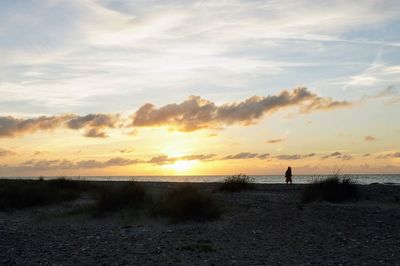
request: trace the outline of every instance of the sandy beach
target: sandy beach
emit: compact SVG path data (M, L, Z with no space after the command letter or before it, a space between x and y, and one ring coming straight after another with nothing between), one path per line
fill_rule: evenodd
M258 184L255 189L238 193L215 192L216 184L208 184L192 184L200 189L211 191L217 199L223 210L223 214L218 220L202 223L196 222L170 223L166 220L121 212L102 218L95 218L83 212L77 211L92 203L92 199L83 197L76 201L42 207L38 207L10 212L0 212L0 264L5 265L258 265L400 265L400 205L399 198L400 186L382 185L360 185L361 197L358 201L338 204L319 202L301 205L299 199L305 185ZM144 183L153 192L166 190L183 184L169 183Z

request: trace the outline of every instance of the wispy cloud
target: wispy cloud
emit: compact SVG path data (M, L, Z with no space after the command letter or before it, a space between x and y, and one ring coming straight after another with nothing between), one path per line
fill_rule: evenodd
M0 148L0 157L2 157L11 156L17 154L13 151L9 150Z
M279 1L259 3L238 0L218 3L214 1L171 2L155 1L85 1L71 0L53 2L45 1L37 2L29 1L21 5L14 2L2 3L0 9L0 22L3 41L0 45L0 51L2 55L0 92L4 98L12 102L25 101L30 102L38 112L43 106L50 107L48 113L70 111L71 107L83 110L89 106L95 109L100 104L92 99L98 97L136 95L140 92L167 89L177 91L184 87L187 93L193 94L195 87L208 86L240 90L254 81L258 83L266 76L286 73L296 66L327 64L323 59L333 51L329 48L334 47L335 64L342 64L342 58L350 57L353 64L351 45L364 48L371 46L396 45L396 41L385 41L385 37L352 36L352 32L365 29L371 26L378 27L397 20L400 12L398 3L394 0L358 2L335 1L328 4L305 1ZM108 103L114 111L127 102L120 99ZM298 49L311 55L306 58L299 57ZM20 105L13 108L13 112L23 112L24 106ZM369 78L354 78L354 80L372 80ZM302 74L310 74L309 69L304 69Z
M192 161L198 160L201 161L210 161L215 159L216 154L196 154L194 155L188 155L176 157L170 157L167 155L159 155L154 157L147 161L147 163L158 165L171 164L177 161L183 160Z
M400 158L400 152L395 152L393 153L389 153L382 155L377 156L376 158L379 159L396 158Z
M306 158L313 157L317 154L314 153L311 153L307 154L287 154L277 155L273 157L277 159L280 160L297 160Z
M260 159L268 159L270 157L270 153L265 153L263 154L259 154L257 157Z
M325 159L331 158L345 160L351 160L353 157L350 155L343 154L340 152L332 152L332 153L325 155L320 158Z
M266 141L266 143L271 144L279 143L285 141L285 139L279 138L277 139L270 139Z
M233 155L229 155L223 158L224 160L239 159L250 159L255 158L259 155L257 153L243 152Z
M369 135L368 135L364 137L364 140L367 141L373 141L377 140L377 138L373 136Z

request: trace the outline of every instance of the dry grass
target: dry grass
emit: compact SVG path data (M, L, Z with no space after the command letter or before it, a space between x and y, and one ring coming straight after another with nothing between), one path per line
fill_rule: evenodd
M212 194L198 189L192 186L184 186L174 189L159 199L157 204L159 209L158 210L159 214L166 216L170 219L171 222L181 222L190 220L199 221L207 221L216 219L220 217L221 211L215 199Z
M243 190L247 190L254 189L254 179L251 177L244 174L237 174L239 175L235 175L228 177L220 184L219 189L220 191L233 192L239 192Z
M337 173L335 176L329 177L325 179L315 181L312 183L306 186L303 192L301 200L302 203L307 203L320 200L324 201L333 202L341 202L358 199L359 195L358 191L357 186L353 180L348 177L344 176L340 177Z

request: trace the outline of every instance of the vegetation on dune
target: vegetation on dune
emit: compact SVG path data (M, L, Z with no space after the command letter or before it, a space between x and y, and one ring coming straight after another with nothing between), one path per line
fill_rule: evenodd
M21 209L36 206L53 204L76 199L79 195L79 188L78 190L74 181L62 179L48 181L40 180L12 180L2 179L0 182L0 211L6 211L14 209Z
M239 175L235 175L225 178L223 182L220 184L219 189L220 191L233 192L239 192L243 190L247 190L254 189L254 179L251 177L244 174L237 174Z
M174 189L169 192L163 197L159 198L159 208L157 212L160 214L169 218L171 222L179 222L191 220L198 221L208 221L217 219L221 215L221 211L215 199L212 194L198 189L192 186L185 185Z
M90 213L97 217L101 217L119 211L142 211L145 215L149 213L156 217L167 217L171 222L196 221L207 221L216 219L220 216L221 211L214 197L211 193L200 190L192 186L179 186L176 188L157 195L157 197L150 193L146 187L141 184L134 182L127 182L104 184L97 184L85 181L75 181L62 178L54 180L0 180L0 211L6 211L53 204L78 199L83 192L95 200L94 204L81 207L76 212L80 214L84 212Z
M96 211L98 214L108 212L118 211L122 209L139 209L143 207L147 200L151 200L151 197L145 188L141 185L137 183L133 182L129 182L118 186L103 186L96 191L97 204L96 202Z
M307 203L320 200L322 201L335 202L335 203L347 201L354 200L358 199L359 195L358 189L356 184L351 178L344 176L340 177L337 173L333 176L325 179L315 181L307 185L304 190L302 194L301 201L303 203Z

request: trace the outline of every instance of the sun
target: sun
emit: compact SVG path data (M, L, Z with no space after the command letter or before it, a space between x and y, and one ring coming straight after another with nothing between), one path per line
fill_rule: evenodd
M172 169L178 172L184 172L190 170L196 163L196 161L180 160L179 160L170 165L170 166Z

